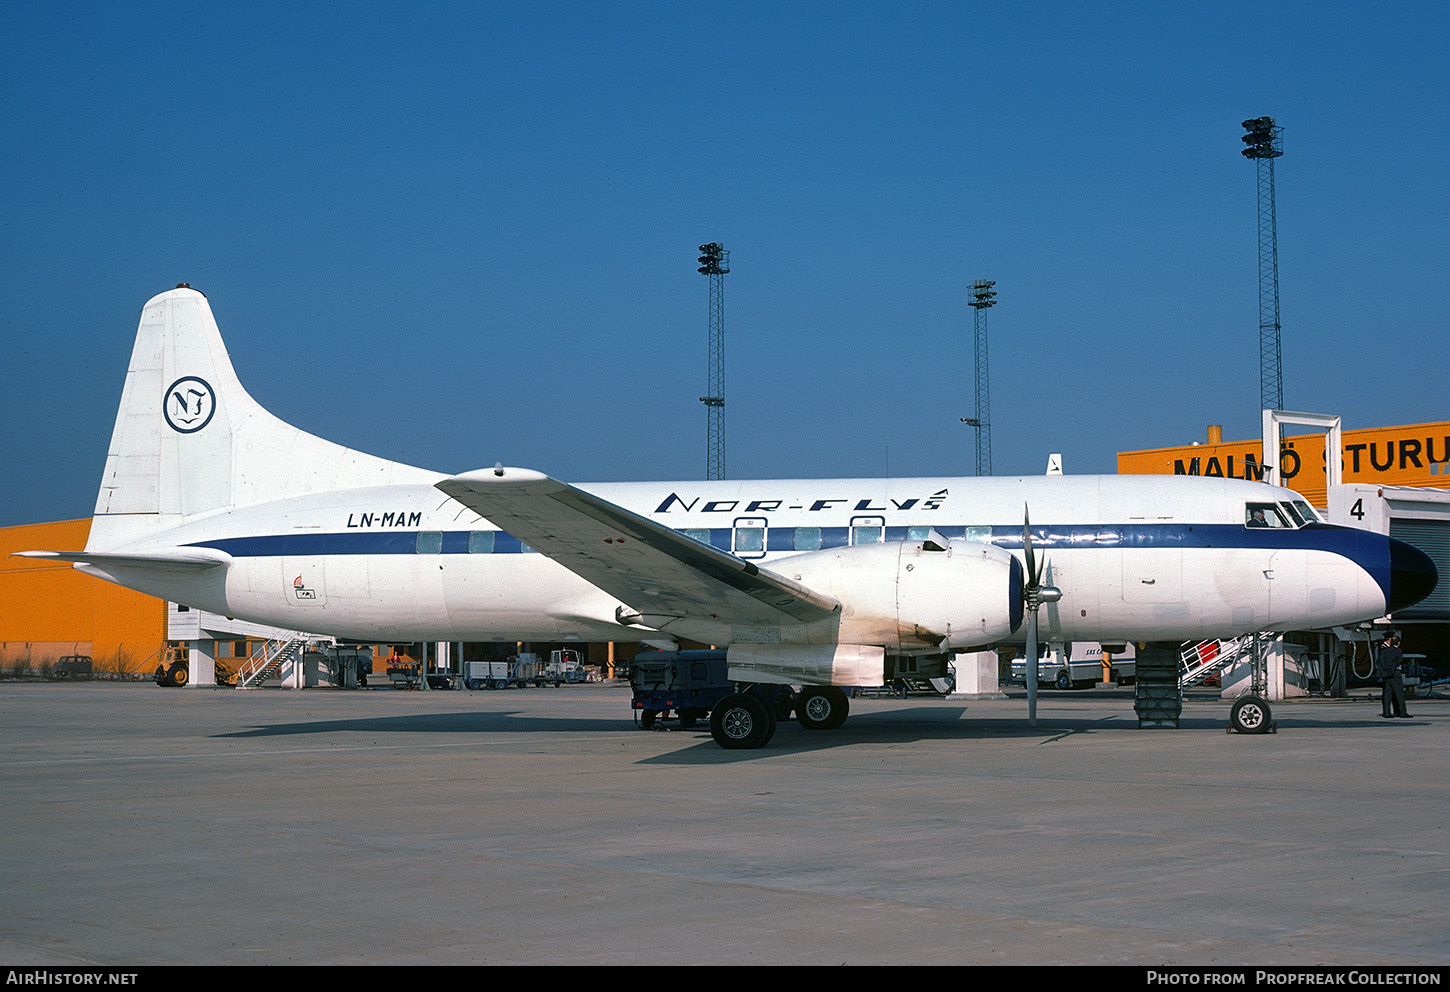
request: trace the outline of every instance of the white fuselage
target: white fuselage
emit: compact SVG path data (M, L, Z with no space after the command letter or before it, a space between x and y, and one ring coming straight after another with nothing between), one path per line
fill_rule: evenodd
M1182 640L1259 630L1326 627L1384 613L1387 592L1360 532L1324 526L1256 531L1245 526L1245 504L1296 500L1297 494L1255 483L1166 477L1068 477L754 481L598 484L578 488L825 593L847 589L845 624L851 622L850 580L821 565L832 549L874 542L907 548L930 528L954 542L992 543L1021 557L1023 516L1030 512L1034 547L1045 562L1043 580L1063 591L1061 599L1042 608L1041 636L1053 640ZM328 491L213 514L148 537L132 547L202 547L224 552L229 562L202 575L146 575L146 592L215 612L293 629L377 640L643 640L659 633L615 621L622 603L542 554L534 553L429 484L409 484ZM889 651L911 651L888 631L836 631L839 640L884 643ZM728 645L730 629L689 631ZM136 578L89 566L94 573L136 586ZM803 578L791 560L811 565Z

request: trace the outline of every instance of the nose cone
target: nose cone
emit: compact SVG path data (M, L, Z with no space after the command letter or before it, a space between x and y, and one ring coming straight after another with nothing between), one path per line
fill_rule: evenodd
M1417 604L1430 595L1436 587L1438 580L1438 572L1430 557L1413 545L1391 538L1389 540L1391 581L1386 610L1391 613Z

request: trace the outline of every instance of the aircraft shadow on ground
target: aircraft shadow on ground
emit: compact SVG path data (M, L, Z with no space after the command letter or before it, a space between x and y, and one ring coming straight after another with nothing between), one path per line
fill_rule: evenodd
M472 734L503 733L599 733L617 730L621 732L637 731L628 713L620 719L542 717L526 715L518 711L479 711L463 713L439 713L271 724L215 735L219 739L241 739L280 736L361 733Z
M902 711L853 715L841 729L834 731L806 731L792 719L781 722L772 740L763 749L728 751L718 748L704 725L687 730L665 725L665 731L696 736L697 742L691 747L641 759L641 764L714 764L861 746L879 747L929 742L1019 740L1026 746L1038 746L1080 736L1113 733L1144 734L1229 734L1227 714L1181 717L1177 728L1140 727L1133 709L1105 716L1059 717L1039 715L1037 727L1029 726L1025 714L1016 718L969 718L964 707L935 707L922 711ZM1276 732L1311 726L1316 722L1299 713L1287 719L1275 714ZM1382 721L1377 715L1347 722L1336 718L1334 727L1350 731L1397 721Z
M1105 717L1039 718L1036 728L1028 724L1025 715L1018 719L973 719L965 717L963 707L935 707L927 719L901 712L852 715L844 727L834 731L806 731L792 719L781 722L771 742L757 750L727 751L716 746L707 729L675 730L701 738L696 747L642 759L643 764L709 764L862 746L878 747L929 742L1019 740L1030 747L1078 736L1120 732L1153 733L1153 729L1140 729L1132 712ZM1224 722L1212 719L1183 719L1178 731L1224 733Z
M875 747L939 741L1019 740L1028 745L1048 743L1078 736L1120 732L1155 733L1153 729L1139 729L1133 711L1087 717L1040 716L1036 728L1029 725L1025 717L972 719L964 706L937 706L915 710L854 714L843 728L832 731L807 731L793 719L782 720L772 740L763 748L751 750L724 750L714 743L706 720L689 729L667 720L646 731L626 712L619 718L535 716L518 711L492 711L416 714L269 724L215 735L219 739L247 739L344 734L476 735L511 734L582 735L664 733L679 739L685 747L639 759L641 764L712 764L765 759L775 756L865 746ZM1224 720L1209 717L1181 719L1179 732L1224 732ZM581 739L580 747L591 746Z
M238 739L343 733L487 734L492 733L666 733L697 736L714 747L706 718L692 728L681 728L674 720L660 722L652 731L643 730L627 710L618 718L539 716L509 710L415 714L269 724L215 735L222 739ZM777 736L765 750L778 748L784 734L805 751L860 737L865 741L892 742L974 736L1007 736L1040 737L1045 733L1079 732L1088 729L1122 729L1133 721L1093 719L1044 721L1034 730L1025 720L963 720L964 707L932 707L926 719L909 711L855 715L838 731L805 731L793 718L781 721Z

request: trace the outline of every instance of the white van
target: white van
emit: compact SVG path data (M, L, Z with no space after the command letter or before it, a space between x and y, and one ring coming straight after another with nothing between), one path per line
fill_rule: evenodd
M1061 689L1083 688L1101 683L1103 679L1103 645L1096 642L1076 642L1076 643L1044 645L1039 660L1038 677L1039 685L1051 685ZM1109 662L1112 674L1112 680L1120 684L1132 680L1135 674L1134 644L1109 644ZM1011 664L1009 682L1016 684L1025 684L1025 660L1018 656Z

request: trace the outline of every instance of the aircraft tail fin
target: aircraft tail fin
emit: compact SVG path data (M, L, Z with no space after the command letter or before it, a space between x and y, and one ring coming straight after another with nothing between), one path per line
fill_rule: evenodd
M249 395L238 380L206 297L184 285L150 299L143 309L102 480L87 550L121 549L157 532L201 517L322 489L436 480L440 475L368 455L305 433L270 414Z

